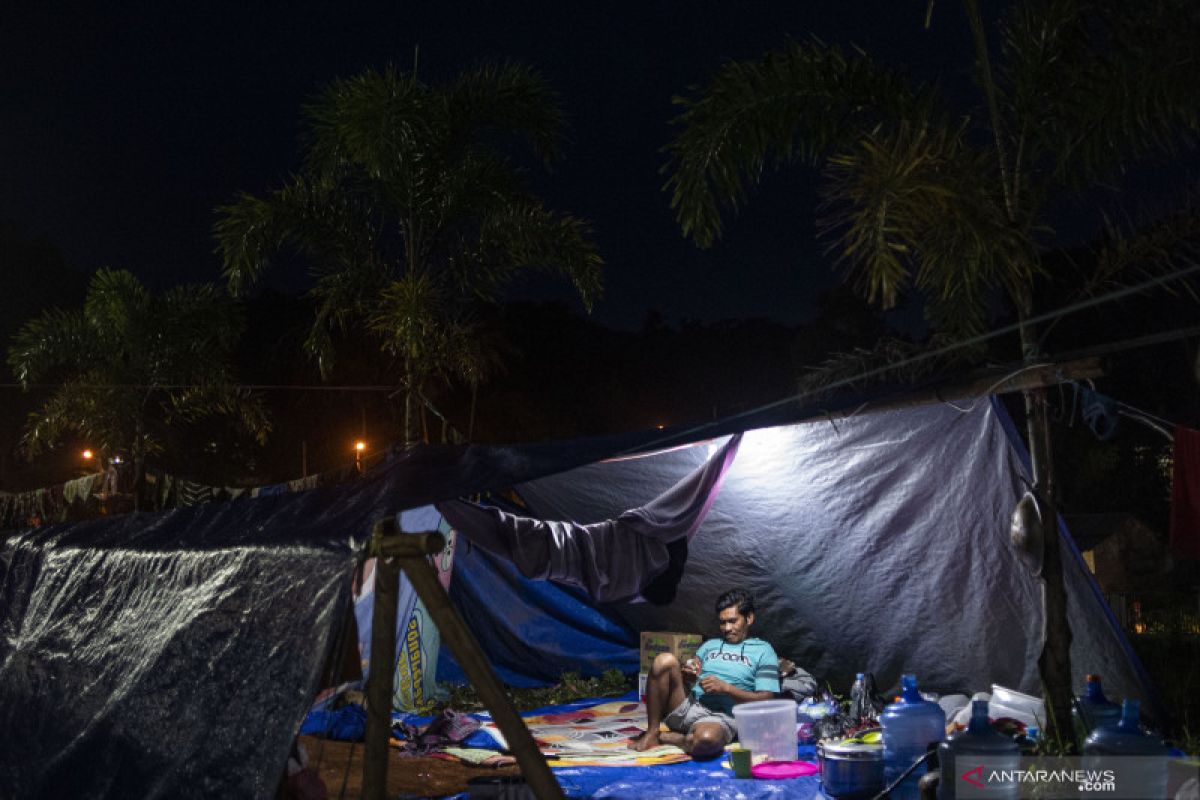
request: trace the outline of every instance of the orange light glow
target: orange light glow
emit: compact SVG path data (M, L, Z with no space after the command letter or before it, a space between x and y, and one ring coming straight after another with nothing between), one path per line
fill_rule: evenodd
M93 459L94 455L93 451L89 449L82 450L81 457L85 460L89 460Z
M360 453L364 451L366 447L366 443L360 440L356 441L354 446L356 451L360 452Z

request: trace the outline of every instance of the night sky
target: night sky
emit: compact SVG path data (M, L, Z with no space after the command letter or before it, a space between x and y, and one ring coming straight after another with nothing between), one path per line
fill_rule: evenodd
M77 268L125 267L156 287L219 277L211 232L215 208L242 190L261 194L298 165L296 142L303 100L329 80L392 62L407 69L418 45L421 77L433 83L481 60L514 60L535 66L560 95L572 128L564 164L536 184L551 207L591 219L608 267L605 296L594 312L601 323L635 328L652 308L669 320L767 317L790 324L810 316L818 293L839 281L814 236L816 176L802 173L772 176L715 249L701 252L681 237L661 187L662 146L670 139L671 96L710 79L723 60L754 58L795 38L859 44L881 62L900 65L967 97L970 35L958 6L939 6L931 31L923 28L925 2L804 2L468 4L399 2L375 4L121 4L74 9L27 3L0 26L0 175L0 218L29 236L46 235ZM543 299L558 292L536 282L516 289L516 297ZM271 282L279 289L301 289L304 277L275 273Z

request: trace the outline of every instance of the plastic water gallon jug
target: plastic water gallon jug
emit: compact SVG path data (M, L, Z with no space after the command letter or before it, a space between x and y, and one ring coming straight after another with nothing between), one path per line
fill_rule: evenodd
M958 787L965 772L977 783L982 783L985 789L973 788L971 797L1016 800L1019 795L1019 784L1012 773L1020 767L1020 749L1016 741L995 731L990 724L988 714L988 701L978 700L972 702L972 710L968 728L953 735L938 747L941 776L937 794L938 800L950 800L956 797Z
M1114 791L1126 796L1135 791L1137 796L1149 798L1166 798L1168 781L1168 749L1161 739L1142 730L1139 724L1140 702L1133 699L1124 699L1120 721L1116 724L1102 726L1089 735L1084 744L1084 769L1098 774L1098 785L1084 787L1084 796L1112 796ZM1114 786L1108 785L1110 769Z
M1100 675L1090 674L1086 676L1086 690L1084 694L1077 697L1073 714L1077 730L1082 738L1099 728L1118 723L1121 717L1121 707L1105 698Z
M939 704L924 700L918 691L916 677L906 673L901 679L902 691L898 701L886 707L880 717L880 723L883 731L885 774L889 786L919 758L927 752L928 745L945 739L945 715ZM891 793L892 800L915 800L919 797L917 782L928 769L923 763L913 771L906 780Z

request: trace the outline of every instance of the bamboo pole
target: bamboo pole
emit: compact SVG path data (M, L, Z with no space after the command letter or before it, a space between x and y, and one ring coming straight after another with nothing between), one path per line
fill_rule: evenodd
M1022 392L1058 385L1066 381L1077 381L1102 377L1104 371L1099 357L1086 357L1060 363L1033 366L1025 369L1011 370L1006 374L996 369L939 386L869 401L864 407L831 412L828 416L814 417L800 422L819 422L831 417L835 419L953 401L969 401L995 394Z
M395 522L389 518L376 524L377 555L394 556L409 579L437 627L442 639L450 648L505 738L509 749L515 757L527 784L539 800L562 800L564 794L524 722L510 702L477 641L455 609L426 556L438 552L444 547L444 537L437 533L397 535Z
M367 719L364 750L362 796L366 800L385 800L386 796L394 670L396 653L396 630L400 567L397 558L381 555L377 547L373 547L375 557L375 591L372 620L371 651L367 684ZM387 528L377 522L373 531L373 544L379 543Z

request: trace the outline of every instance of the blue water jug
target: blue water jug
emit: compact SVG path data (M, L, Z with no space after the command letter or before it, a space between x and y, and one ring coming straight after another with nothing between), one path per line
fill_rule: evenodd
M938 704L924 700L919 693L915 676L906 673L901 680L902 692L898 701L886 707L879 718L883 733L885 777L889 785L893 782L919 758L925 754L930 744L940 742L945 738L945 714ZM918 800L917 781L927 770L927 764L922 764L910 774L907 779L891 792L891 800Z
M1137 789L1138 796L1149 798L1167 798L1169 749L1159 737L1143 731L1139 723L1140 704L1138 700L1126 698L1123 703L1119 723L1099 727L1086 740L1084 746L1084 769L1094 775L1093 785L1083 787L1083 795L1097 797L1119 791L1127 796L1131 787Z
M1076 705L1073 712L1077 730L1081 736L1085 737L1098 728L1117 724L1121 717L1121 707L1107 699L1104 695L1100 675L1090 674L1086 676L1086 692L1076 698Z
M972 780L972 797L1000 800L1017 800L1020 785L1014 773L1020 767L1020 749L1016 741L995 731L989 721L987 700L977 700L972 702L972 713L968 728L953 735L938 746L941 775L937 794L938 800L954 800L960 781Z

